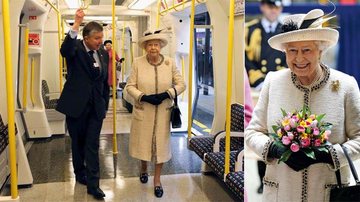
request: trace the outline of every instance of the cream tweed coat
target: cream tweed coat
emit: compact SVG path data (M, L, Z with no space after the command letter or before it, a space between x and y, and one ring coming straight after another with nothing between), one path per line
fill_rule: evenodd
M335 173L336 169L341 168L342 180L343 185L350 182L350 172L347 161L339 144L342 144L348 148L351 159L356 161L360 156L360 94L356 80L350 76L335 70L324 67L327 75L315 84L311 90L300 85L295 75L292 76L290 69L286 69L276 72L268 73L257 104L254 110L251 122L245 132L245 140L247 145L264 160L267 165L265 176L263 180L264 184L263 201L277 201L281 202L298 201L320 202L325 201L329 201L330 188L337 184ZM324 121L333 123L332 133L329 139L333 146L330 152L335 163L335 167L322 163L314 164L298 172L294 171L284 163L278 164L276 160L267 158L268 150L271 141L267 134L273 132L271 126L282 117L281 108L290 111L303 108L304 102L308 102L308 105L314 114L326 114ZM339 81L338 89L333 83Z
M185 84L183 79L179 72L176 70L175 61L164 55L164 60L157 66L150 65L147 60L145 55L136 59L133 64L132 70L127 82L126 90L134 99L134 103L132 115L132 121L129 142L129 152L132 157L146 161L153 161L157 163L167 162L171 158L170 137L170 107L172 106L173 100L169 99L164 100L160 105L156 106L146 102L140 102L141 97L145 94L146 95L161 93L166 91L170 94L172 98L176 96L173 87L175 87L179 95L185 90Z

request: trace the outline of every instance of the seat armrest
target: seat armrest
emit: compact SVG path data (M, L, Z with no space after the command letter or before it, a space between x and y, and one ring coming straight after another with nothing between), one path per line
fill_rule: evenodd
M242 171L244 171L243 168L244 150L243 148L238 154L237 157L235 164L235 172Z
M215 135L213 148L213 152L219 152L220 150L220 142L221 138L224 138L226 134L226 132L224 131L222 131L220 132ZM230 132L230 137L244 137L244 132Z

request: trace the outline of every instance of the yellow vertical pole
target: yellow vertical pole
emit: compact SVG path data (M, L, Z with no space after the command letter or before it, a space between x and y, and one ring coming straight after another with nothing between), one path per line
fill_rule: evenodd
M232 86L232 77L233 55L233 47L234 25L234 18L235 4L235 0L230 0L229 18L228 39L227 70L227 87L226 108L226 129L225 150L225 176L229 173L230 159L230 118L231 108Z
M14 101L13 84L12 61L11 44L10 21L9 8L9 4L8 0L2 0L3 25L4 38L5 60L6 83L7 103L8 122L9 144L10 168L11 198L14 199L18 198L18 193L17 184L18 186L17 178L16 155L16 151L15 128L15 110Z
M30 86L30 96L32 104L32 106L35 106L34 90L34 84L35 68L35 62L33 56L31 59L31 71Z
M125 60L123 62L121 74L122 74L122 80L124 83L124 76L126 64L125 49L125 30L126 26L124 21L122 35L122 56Z
M63 65L62 61L63 59L61 54L60 53L60 49L62 41L62 37L61 20L61 15L59 10L57 10L57 14L58 28L58 43L59 49L58 47L59 53L58 51L59 63L59 88L60 92L62 91L63 81ZM59 1L57 1L57 8L59 8Z
M183 54L181 57L182 71L182 76L185 81L185 60ZM182 93L182 101L184 98L185 93Z
M116 126L116 100L117 83L116 78L116 69L115 64L116 56L115 49L113 46L112 51L112 78L113 86L112 84L113 110L113 153L114 173L114 178L116 178L117 158L118 150L117 145ZM116 30L115 11L115 0L112 0L112 41L115 46L116 40Z
M158 0L157 7L157 11L156 24L156 28L159 28L160 20L160 12L161 4L162 0Z
M188 79L189 84L188 89L188 141L191 137L192 119L192 91L193 83L192 85L193 77L193 56L194 36L194 25L195 5L195 0L192 0L191 5L191 10L190 29L190 37L189 56L189 75Z
M27 93L28 85L27 87L28 73L28 50L29 44L28 46L29 36L29 29L27 24L25 28L24 39L24 61L23 78L23 88L22 105L23 109L26 110L27 106Z

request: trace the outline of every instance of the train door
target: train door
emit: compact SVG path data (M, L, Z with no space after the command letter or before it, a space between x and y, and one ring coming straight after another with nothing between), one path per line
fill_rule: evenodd
M210 17L207 11L206 13L197 14L195 17L194 43L195 72L194 74L195 78L195 89L193 111L193 120L192 124L193 132L197 135L206 135L210 134L213 120L214 116L214 84L213 67L212 56L212 31Z

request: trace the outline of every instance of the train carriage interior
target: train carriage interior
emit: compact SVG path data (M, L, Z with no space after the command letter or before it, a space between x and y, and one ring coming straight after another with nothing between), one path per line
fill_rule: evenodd
M120 58L124 58L120 69L116 71L115 84L111 86L109 107L101 129L99 146L100 186L106 195L103 201L244 201L244 95L243 82L244 45L242 39L244 35L244 1L226 0L19 0L13 1L1 0L9 2L1 5L0 25L0 69L0 201L91 201L95 200L75 178L73 165L71 141L65 115L56 110L58 100L67 81L67 65L59 50L74 23L74 16L77 9L81 8L85 14L83 24L79 27L81 32L85 24L95 20L103 26L103 41L112 39L112 47ZM143 185L139 180L139 161L129 155L129 139L135 101L125 88L135 59L146 54L138 43L145 30L161 29L167 37L168 45L161 49L161 53L174 59L176 67L186 84L186 91L177 97L181 112L182 126L178 128L171 128L170 139L172 158L163 166L161 178L165 194L159 199L154 196L152 183L155 167L149 163L149 183ZM83 39L80 33L78 39Z

